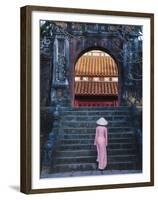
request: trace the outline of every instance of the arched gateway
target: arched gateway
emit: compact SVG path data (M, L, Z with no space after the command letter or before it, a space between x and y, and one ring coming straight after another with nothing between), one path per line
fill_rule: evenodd
M79 58L76 63L75 68L75 77L74 82L75 80L74 89L74 105L75 107L86 106L118 106L118 69L116 64L112 57L108 54L102 51L98 50L93 50L85 53L81 56Z
M124 25L98 24L81 23L61 22L63 23L55 22L42 22L41 28L40 63L40 70L41 74L40 78L41 82L40 93L40 102L42 106L51 105L55 107L59 105L70 107L75 105L79 97L75 88L75 81L74 81L76 65L79 60L82 59L83 54L91 50L99 50L105 52L110 55L112 60L117 66L116 70L118 71L118 92L115 91L115 101L117 95L119 106L130 105L134 102L141 104L142 95L141 88L141 71L142 67L141 65L142 53L141 27ZM94 59L90 68L88 68L93 70L92 66L96 65L97 59ZM103 97L106 93L106 102L109 95L108 92L103 92ZM112 83L106 84L105 88L111 88ZM84 91L81 91L82 96L85 95ZM100 92L96 99L99 99ZM106 58L102 61L106 63ZM115 74L111 76L115 78ZM113 94L113 90L109 92ZM101 80L103 75L100 75ZM101 64L98 65L102 68ZM103 77L106 78L107 74ZM93 68L97 69L97 66ZM95 88L97 87L95 82ZM93 88L93 94L95 91ZM100 97L101 99L105 99Z

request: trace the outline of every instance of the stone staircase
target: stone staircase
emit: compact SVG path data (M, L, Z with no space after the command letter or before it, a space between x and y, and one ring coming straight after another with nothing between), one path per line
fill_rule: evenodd
M130 111L130 107L120 107L116 108L112 107L94 107L70 108L62 107L61 110L61 116L59 126L54 126L54 132L58 132L58 141L56 151L53 158L51 168L51 173L56 173L76 171L82 171L95 170L97 169L96 156L96 148L94 145L94 141L96 124L96 120L101 117L105 117L109 122L108 127L108 146L107 150L108 160L108 164L106 170L134 170L138 169L137 161L136 144L136 140L134 131L132 125Z

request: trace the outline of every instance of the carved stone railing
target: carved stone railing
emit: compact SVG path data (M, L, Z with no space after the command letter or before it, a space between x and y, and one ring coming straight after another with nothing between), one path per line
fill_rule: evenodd
M131 114L133 127L135 134L136 142L136 146L137 156L138 154L137 159L137 167L141 169L142 167L142 140L143 136L142 127L142 108L141 106L137 106L133 104L131 107Z
M58 142L59 137L58 136L57 127L59 126L60 118L60 112L58 108L59 107L43 107L41 108L40 117L41 124L40 131L40 155L41 153L40 160L40 164L41 168L40 171L46 173L44 172L48 173L50 169Z

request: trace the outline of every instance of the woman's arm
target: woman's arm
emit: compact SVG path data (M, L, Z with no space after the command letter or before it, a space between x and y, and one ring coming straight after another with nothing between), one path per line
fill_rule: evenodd
M95 139L94 141L94 145L96 145L97 137L97 133L98 131L96 127Z
M106 127L105 131L105 135L106 147L108 144L108 129Z

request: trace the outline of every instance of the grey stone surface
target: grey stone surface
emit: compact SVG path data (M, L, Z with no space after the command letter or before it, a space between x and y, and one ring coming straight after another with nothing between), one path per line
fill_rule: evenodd
M41 178L55 178L59 177L57 178L64 177L71 177L88 176L94 176L98 175L96 176L105 175L109 175L126 174L131 174L142 173L142 171L140 170L106 170L102 171L96 170L90 170L88 171L78 171L66 172L54 173L50 173L44 172L41 174Z

